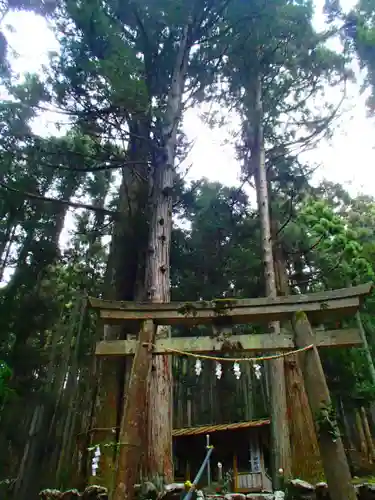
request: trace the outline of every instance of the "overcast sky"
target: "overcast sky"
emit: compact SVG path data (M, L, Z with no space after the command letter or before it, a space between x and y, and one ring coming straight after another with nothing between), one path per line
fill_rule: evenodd
M315 151L308 153L309 162L320 165L315 176L316 181L325 178L329 180L346 184L353 193L361 191L375 196L375 122L366 117L365 96L360 95L359 86L355 85L349 88L350 97L345 105L348 110L342 119L330 143L323 141ZM233 151L230 145L222 145L228 133L225 129L211 130L202 123L194 109L186 113L184 121L186 131L190 139L195 139L195 144L189 158L192 167L189 173L189 178L199 178L203 176L229 185L238 184L239 166L235 160ZM14 69L20 72L40 70L41 65L48 63L47 52L57 48L53 35L49 32L44 20L34 15L25 13L12 13L2 22L14 26L14 32L7 35L12 48L20 55L14 62ZM52 117L38 121L38 131L53 130ZM317 25L321 24L320 14L323 1L317 0ZM346 9L351 6L353 0L344 0ZM332 99L337 100L337 95L332 94Z

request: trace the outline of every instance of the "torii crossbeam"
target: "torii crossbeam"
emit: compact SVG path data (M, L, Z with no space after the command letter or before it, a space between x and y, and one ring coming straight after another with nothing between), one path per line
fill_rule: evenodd
M296 295L273 298L239 299L230 298L216 299L210 301L155 303L141 303L118 301L111 301L89 298L90 305L99 312L100 317L108 324L120 322L151 320L157 325L186 325L209 324L223 317L230 317L232 322L239 324L276 321L290 319L296 311L302 310L313 320L321 321L337 312L340 316L353 314L359 307L361 302L371 289L371 285L366 284L353 287L304 295Z

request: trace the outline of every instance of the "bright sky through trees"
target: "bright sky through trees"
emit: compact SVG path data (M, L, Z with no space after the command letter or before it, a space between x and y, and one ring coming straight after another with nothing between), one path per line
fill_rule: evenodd
M360 94L360 84L348 85L347 98L343 107L345 111L338 121L334 136L330 142L322 141L316 149L305 154L310 162L318 166L315 176L316 182L324 178L345 184L351 192L355 193L359 191L375 195L375 171L372 167L375 163L375 125L372 120L366 116L365 96ZM186 164L192 165L187 177L188 179L204 177L229 185L238 184L239 166L235 159L232 145L223 143L228 139L228 132L226 128L211 130L201 121L196 110L188 110L184 117L185 129L190 139L194 140L194 145ZM13 60L13 67L17 72L37 71L48 62L48 51L57 49L57 44L43 19L28 13L12 13L3 20L3 24L13 26L13 32L7 33L11 48L19 56ZM54 116L46 115L35 125L40 133L52 132L54 128ZM324 1L316 0L316 25L322 28L322 18L321 13ZM342 2L346 11L353 5L352 0ZM336 89L332 94L332 101L339 102ZM327 93L328 97L330 93L329 87Z

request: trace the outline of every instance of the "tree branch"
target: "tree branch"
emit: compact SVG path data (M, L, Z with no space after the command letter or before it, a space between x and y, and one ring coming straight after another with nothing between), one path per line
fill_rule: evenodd
M325 237L325 236L323 233L313 245L306 249L296 250L297 251L289 250L291 251L285 250L284 250L287 255L294 255L301 254L305 255L310 252L317 247L320 243Z
M38 201L47 202L68 206L74 208L79 208L92 211L106 215L108 215L114 218L117 216L118 212L86 204L61 199L57 199L48 197L41 196L36 194L24 191L11 187L4 183L0 181L0 188L4 188L2 189L19 194L27 198Z
M278 236L286 227L292 219L293 217L293 202L295 194L294 192L293 192L290 199L290 206L288 218L284 222L277 231L274 237L273 245L275 245L278 241ZM272 242L272 237L270 239Z

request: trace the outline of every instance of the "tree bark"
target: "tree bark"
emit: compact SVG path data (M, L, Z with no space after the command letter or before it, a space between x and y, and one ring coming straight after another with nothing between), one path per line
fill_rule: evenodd
M147 182L149 153L148 143L150 122L148 117L143 117L129 124L131 138L128 150L128 159L135 164L128 164L122 171L122 180L120 188L119 207L119 219L115 221L104 287L104 297L110 299L131 301L141 298L143 285L144 262L147 246L148 229L147 216L148 186ZM116 465L116 452L115 445L119 438L119 432L117 428L120 424L124 405L124 400L127 396L128 375L131 370L132 360L108 358L98 360L98 385L93 419L91 427L96 428L107 429L106 434L101 433L99 441L104 439L113 443L114 447L107 447L103 448L99 466L99 474L91 479L94 483L106 486L109 490L113 487ZM125 333L131 333L131 325L104 327L104 339L111 340L124 338ZM98 438L92 433L93 442L98 442Z
M374 444L373 441L367 415L366 409L363 407L360 408L363 423L363 427L366 440L367 444L368 453L368 457L369 463L372 463L375 456Z
M362 320L359 310L356 314L356 320L363 344L363 349L365 354L369 369L372 383L375 384L375 368L373 360L367 339L366 333Z
M341 419L344 430L344 445L348 451L351 451L355 449L352 438L352 427L350 424L346 410L344 406L343 400L340 398L340 409Z
M14 489L14 498L21 500L26 500L29 496L31 490L35 495L37 492L38 486L35 487L35 477L32 476L38 471L36 462L38 458L38 454L41 444L41 432L43 431L44 417L44 406L38 403L35 408L29 430L28 436L18 473L17 481L16 481ZM34 483L32 482L34 478Z
M142 456L141 444L148 448L148 458L145 471L152 479L162 476L168 481L173 480L172 441L172 392L170 360L168 356L156 356L152 367L151 350L147 350L142 344L154 342L154 328L146 323L140 333L138 347L133 361L128 390L121 419L120 448L116 477L116 487L113 500L133 499L134 489ZM163 126L157 139L153 153L153 171L151 175L147 174L150 181L149 194L150 205L149 209L151 216L145 268L144 290L147 294L147 299L154 302L168 302L170 298L170 250L172 226L172 198L174 183L174 167L177 127L180 116L182 99L189 52L188 26L182 38L167 102ZM159 327L155 337L169 336L170 332L168 328ZM144 430L148 422L148 434L146 438Z
M256 184L257 196L261 226L265 284L267 296L276 297L277 293L272 247L267 178L266 171L262 120L263 116L261 90L261 79L258 75L255 88L254 105L253 134L251 153L252 159L250 169L254 171ZM283 358L269 361L271 408L271 422L273 445L273 475L275 484L277 488L278 472L281 468L285 477L290 477L291 471L291 454L287 413L284 363ZM275 334L281 334L280 322L274 322L270 325Z
M349 467L341 437L337 436L333 437L326 428L320 427L316 420L319 446L331 500L356 500L357 496L353 485ZM301 364L304 376L306 390L312 413L318 417L322 416L324 408L330 408L332 404L322 365L318 351L315 344L314 347L301 354ZM314 344L315 336L306 315L301 312L295 314L294 321L294 327L296 344L298 348L302 348ZM337 422L330 414L330 420L333 424L333 428L337 428Z
M181 107L189 55L191 46L189 25L186 25L180 44L172 79L170 92L168 96L165 114L160 137L160 148L156 152L156 161L154 165L152 192L152 216L150 226L148 257L146 265L146 289L148 293L148 299L153 302L170 302L170 253L172 226L172 204L175 173L174 169L177 129L181 113ZM154 479L162 477L166 482L173 482L172 431L172 380L171 361L169 356L156 356L153 361L149 391L148 436L148 472L150 477ZM170 336L170 327L157 327L156 338L165 338Z
M285 369L288 407L289 411L289 425L291 445L292 463L292 471L293 477L298 477L313 484L321 481L323 474L323 467L321 461L318 442L314 423L305 389L303 378L300 365L297 356L288 356L285 360Z
M79 405L83 405L78 400L78 395L79 351L81 347L82 332L87 311L87 303L85 297L81 302L81 309L75 337L75 344L73 353L71 355L70 365L68 369L65 390L65 397L68 409L65 418L63 429L61 447L56 476L61 486L62 482L63 471L67 471L72 465L72 456L74 452L74 444L75 437L74 433L76 420L79 409Z
M297 477L309 482L314 483L319 482L323 474L323 468L321 460L315 427L305 388L303 377L297 354L284 359L284 364L286 387L288 414L288 419L290 438L292 463L291 470L293 477ZM286 265L286 259L281 244L277 242L278 225L275 220L271 216L271 228L273 239L273 245L277 287L279 294L284 296L289 295L290 290Z
M149 344L153 342L155 326L152 320L144 321L139 334L139 342L134 357L127 397L124 400L124 408L122 413L121 430L120 434L118 464L116 474L116 486L112 500L128 500L134 498L134 485L136 482L142 454L142 444L144 441L144 422L146 421L147 401L147 389L151 368L152 351Z
M362 421L360 411L357 409L355 409L355 417L356 427L358 435L359 445L359 450L361 454L365 457L368 455L368 450Z

